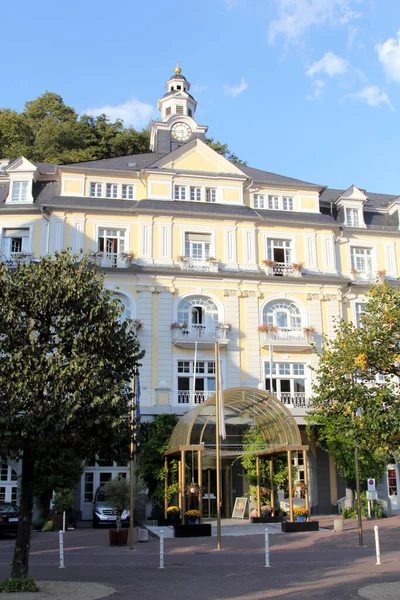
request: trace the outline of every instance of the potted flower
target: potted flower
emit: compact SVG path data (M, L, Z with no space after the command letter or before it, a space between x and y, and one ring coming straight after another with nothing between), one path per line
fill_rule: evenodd
M121 252L120 255L121 258L127 262L130 263L136 258L136 254L133 252Z
M136 330L136 332L139 332L143 327L143 322L139 319L135 319L133 322L133 326Z
M302 274L304 267L304 263L292 263L292 266L294 273L295 276L300 277Z
M222 323L218 323L218 325L216 327L217 330L223 330L230 331L232 327L233 326L229 323L226 324Z
M258 326L258 331L261 333L276 333L278 330L278 328L279 327L270 325L264 324Z
M178 330L185 330L188 328L188 324L186 323L173 322L170 326L170 329L173 330L177 329Z
M210 256L206 258L207 262L214 263L218 263L219 261L219 259L215 257L211 256Z
M308 341L312 335L316 333L316 329L314 327L310 326L311 327L304 327L303 330L306 337Z
M190 260L190 257L189 256L179 255L176 260L179 262L186 262Z
M187 496L192 496L197 497L200 495L201 491L200 485L199 487L198 484L194 482L193 482L186 486L185 492Z
M383 283L386 275L386 270L378 270L377 274L378 278L378 281L381 283Z
M261 508L261 514L263 518L268 517L270 516L272 511L272 507L269 505L262 505Z
M352 268L351 271L351 273L353 277L353 279L357 279L359 275L359 273L357 269L356 268Z
M54 513L52 518L54 531L58 531L63 529L63 514L65 511L65 528L67 531L69 524L69 515L73 508L73 490L65 488L56 490L53 500L53 509Z
M178 507L174 505L172 505L167 508L167 516L168 520L173 521L175 521L174 522L178 520L180 511Z
M119 475L119 476L105 483L102 489L107 505L116 510L116 530L109 530L109 544L115 546L127 545L128 534L128 530L123 530L121 526L121 516L123 512L129 509L130 501L130 490L129 481L125 478Z
M190 525L195 525L200 517L200 512L196 509L192 509L190 510L189 510L184 513L188 520Z
M276 265L276 261L272 259L266 259L262 261L262 263L265 268L265 273L268 275L273 275L274 273L274 266Z
M306 508L302 507L295 507L293 511L293 513L295 517L298 522L304 522L308 516L308 512Z

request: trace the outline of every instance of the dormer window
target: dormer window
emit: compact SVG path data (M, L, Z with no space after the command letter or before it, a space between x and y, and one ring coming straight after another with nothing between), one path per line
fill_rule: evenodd
M11 200L14 202L23 202L27 200L28 188L28 182L26 181L15 181L13 183Z
M185 200L186 198L186 190L185 186L175 186L174 191L174 196L175 200Z
M254 195L254 208L258 208L263 209L265 208L265 197L262 195Z
M190 187L190 200L193 201L201 201L201 188L199 187Z
M93 197L102 197L102 185L101 183L91 182L90 185L90 196Z
M268 209L273 210L279 210L279 197L277 196L268 196Z
M294 198L289 196L284 196L270 195L266 196L258 194L254 194L254 208L262 209L275 210L294 211Z
M116 184L107 184L106 187L106 197L109 198L118 198L118 185Z
M360 220L359 209L351 208L346 208L345 211L345 224L350 227L360 227Z
M206 188L205 191L205 198L206 202L216 202L216 198L217 190L216 188Z

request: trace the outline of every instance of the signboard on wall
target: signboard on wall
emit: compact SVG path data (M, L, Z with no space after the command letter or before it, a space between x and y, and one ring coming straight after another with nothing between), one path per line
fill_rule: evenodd
M243 519L245 514L247 503L247 498L245 497L238 497L235 499L235 503L232 515L232 518L238 518Z
M369 478L367 481L368 487L368 491L371 492L375 491L376 489L376 482L374 478Z

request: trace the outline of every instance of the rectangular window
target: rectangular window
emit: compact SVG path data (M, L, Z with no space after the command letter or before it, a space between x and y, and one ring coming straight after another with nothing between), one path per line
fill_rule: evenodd
M277 240L269 239L267 246L267 256L269 260L272 260L278 263L283 263L286 265L291 265L291 240Z
M254 195L254 208L264 209L265 207L265 197L262 195Z
M21 202L26 201L27 197L28 187L28 182L19 182L17 181L13 183L12 192L12 201L18 202L19 201Z
M134 185L129 185L123 184L122 187L122 198L125 199L134 199Z
M201 201L201 188L199 187L190 187L190 200L193 201Z
M359 273L371 273L372 269L372 256L371 249L369 248L351 247L351 268L355 270Z
M363 303L355 303L355 310L356 324L358 328L362 327L361 315L365 310L365 304Z
M106 187L106 197L109 198L118 198L118 185L116 184L107 184Z
M359 227L360 225L359 213L359 209L350 208L346 208L345 210L346 218L346 225L350 227Z
M107 267L114 267L118 266L118 254L125 251L125 230L104 229L100 227L98 234L98 251L104 254L101 263L102 266Z
M94 474L90 472L89 473L85 473L84 492L84 502L91 503L93 500Z
M165 113L167 116L171 115L171 107L167 107Z
M397 496L398 494L398 489L396 473L396 469L388 469L388 478L389 496Z
M186 190L185 186L175 186L174 191L174 196L175 200L185 200L186 198Z
M268 196L268 209L273 210L279 210L279 197L277 196Z
M216 196L217 190L214 188L206 188L205 191L205 198L206 202L216 202Z
M294 210L294 199L291 197L283 197L283 210L292 211Z
M196 375L194 380L194 361L178 361L178 404L198 404L209 398L215 391L215 365L214 361L196 361ZM193 384L196 390L193 393Z
M282 403L300 407L305 406L305 365L301 363L272 363L272 375L270 363L266 361L265 366L265 382L266 390L278 396Z
M90 196L93 197L102 197L102 183L92 182L90 184Z
M2 248L3 253L25 253L29 251L29 229L4 229L3 231Z
M6 487L1 486L0 489L0 502L5 502L6 500Z
M196 261L204 261L210 256L211 240L211 234L195 233L185 233L185 256L189 257Z
M183 105L177 105L176 108L176 114L179 115L183 115L184 113L184 109Z
M192 111L189 107L188 112L188 116L191 117L192 117Z

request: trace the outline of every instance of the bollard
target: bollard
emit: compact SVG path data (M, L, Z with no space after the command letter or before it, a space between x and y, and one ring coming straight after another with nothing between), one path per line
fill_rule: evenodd
M369 500L367 501L368 505L368 518L371 519L371 501Z
M59 533L59 542L60 560L60 564L59 568L61 569L65 568L64 563L64 542L63 538L64 534L62 530L60 530Z
M380 552L379 533L379 529L378 526L374 526L375 537L376 555L376 563L377 565L381 565Z
M164 534L163 530L160 530L160 569L164 569Z
M270 567L269 547L269 541L268 528L265 528L265 567Z
M67 512L63 511L63 530L64 534L66 530L66 513Z

